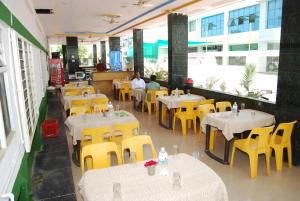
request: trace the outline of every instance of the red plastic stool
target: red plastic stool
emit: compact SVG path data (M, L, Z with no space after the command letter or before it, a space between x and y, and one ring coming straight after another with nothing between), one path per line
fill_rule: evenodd
M42 124L43 136L44 138L48 138L57 137L59 134L59 130L58 119L48 119L44 120Z

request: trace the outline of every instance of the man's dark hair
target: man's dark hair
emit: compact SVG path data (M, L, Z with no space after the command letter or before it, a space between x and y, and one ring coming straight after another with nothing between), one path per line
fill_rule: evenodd
M151 75L150 78L151 81L156 81L156 75Z

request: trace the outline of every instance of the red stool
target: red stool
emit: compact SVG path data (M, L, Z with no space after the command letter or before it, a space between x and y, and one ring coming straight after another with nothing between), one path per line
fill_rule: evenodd
M59 130L58 119L47 119L43 121L42 126L43 132L43 136L44 138L48 138L57 137L59 134Z

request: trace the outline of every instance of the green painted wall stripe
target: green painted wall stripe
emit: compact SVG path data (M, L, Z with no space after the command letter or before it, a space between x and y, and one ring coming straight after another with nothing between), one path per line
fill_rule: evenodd
M8 25L11 27L17 32L34 45L46 53L47 53L47 50L41 44L26 28L10 11L3 3L3 2L0 1L0 20L2 20Z

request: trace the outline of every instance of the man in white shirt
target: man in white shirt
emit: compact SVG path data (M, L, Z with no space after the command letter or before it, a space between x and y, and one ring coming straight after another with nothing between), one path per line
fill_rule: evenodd
M141 73L137 72L135 73L135 77L132 81L132 88L135 89L145 89L146 86L144 80L140 78L140 74Z

